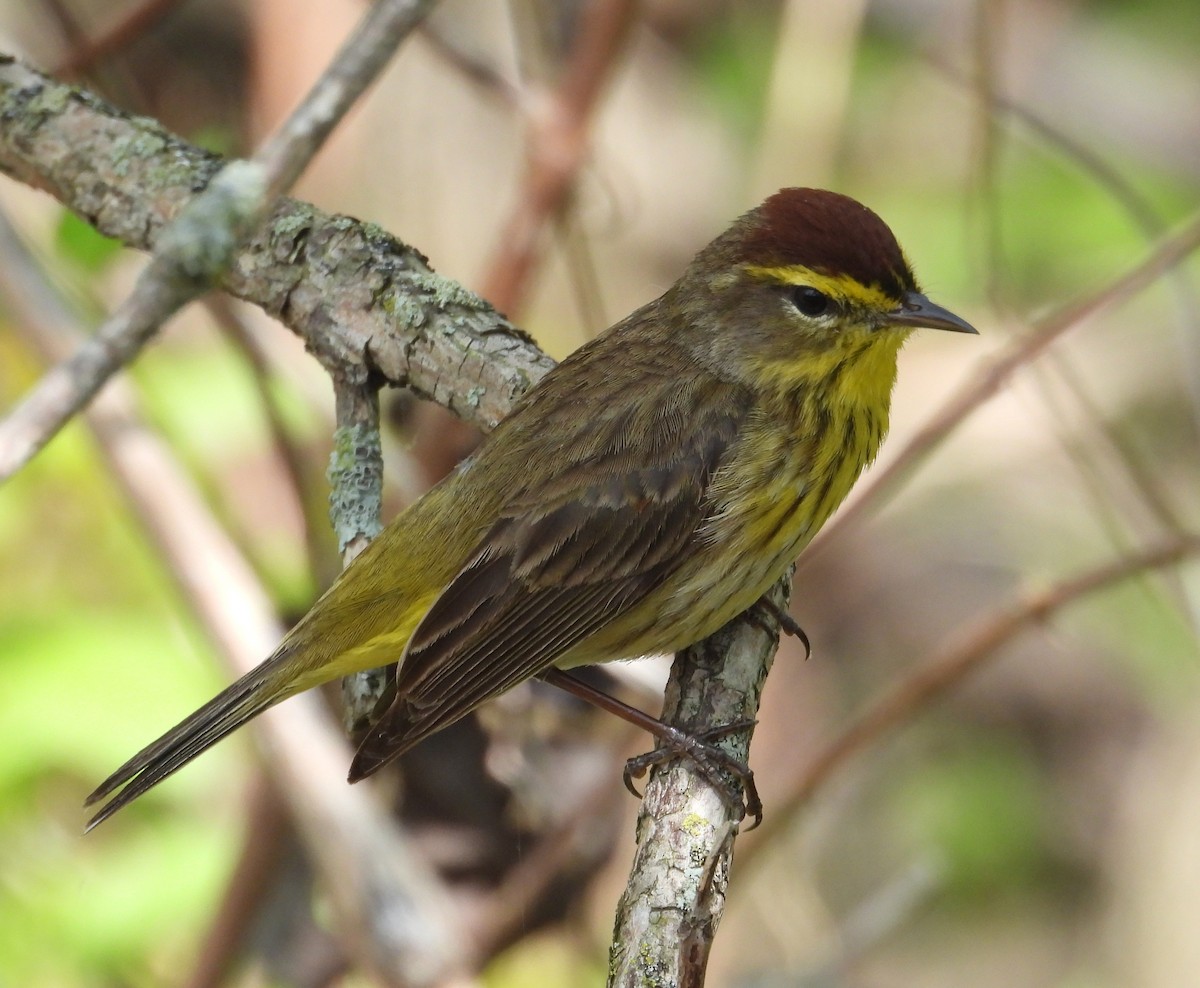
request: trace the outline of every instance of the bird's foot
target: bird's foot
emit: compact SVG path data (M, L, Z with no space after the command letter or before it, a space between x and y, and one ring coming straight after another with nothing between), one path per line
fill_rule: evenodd
M811 656L812 648L807 634L792 615L773 601L768 595L764 595L745 612L748 618L756 623L770 635L776 635L776 629L800 641L805 646L806 660ZM773 619L775 625L770 624Z
M754 819L747 832L760 825L763 815L763 806L756 787L753 771L745 764L713 744L714 740L754 726L755 720L741 720L694 735L668 725L661 725L667 730L658 734L661 745L654 750L627 760L623 775L626 788L638 798L643 798L632 780L643 778L652 766L665 764L677 758L684 758L692 762L705 779L739 815L739 820L749 816Z

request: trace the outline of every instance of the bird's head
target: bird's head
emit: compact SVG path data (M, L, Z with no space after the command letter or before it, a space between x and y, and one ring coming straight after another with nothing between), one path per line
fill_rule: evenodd
M700 252L675 290L675 303L688 309L691 324L703 326L694 339L709 362L735 370L749 360L760 375L767 367L787 377L807 369L818 376L848 357L874 355L893 360L901 343L914 328L923 327L975 334L968 322L930 301L920 290L894 234L875 213L847 196L819 189L785 188L737 220L729 230Z

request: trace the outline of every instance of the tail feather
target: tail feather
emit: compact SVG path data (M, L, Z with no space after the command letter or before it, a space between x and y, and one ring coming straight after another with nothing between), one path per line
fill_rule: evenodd
M277 654L248 673L120 767L87 797L84 806L92 806L107 799L87 823L85 832L92 829L260 713L294 693L282 668L290 655Z

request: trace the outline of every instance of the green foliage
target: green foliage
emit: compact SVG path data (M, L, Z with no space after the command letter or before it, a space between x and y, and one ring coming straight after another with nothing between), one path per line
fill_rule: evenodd
M85 273L96 274L104 270L124 248L119 241L102 235L92 226L68 210L63 209L55 234L55 245L59 253Z
M1047 816L1047 798L1038 769L1029 751L1007 739L980 734L964 737L958 744L923 763L904 779L898 796L899 814L918 846L937 848L946 863L949 892L982 899L1007 891L1019 891L1031 885L1045 869L1046 836L1051 823Z
M137 965L191 950L190 938L214 904L233 849L233 832L212 809L218 783L227 788L233 752L223 751L86 838L81 836L83 817L79 797L141 745L211 692L216 677L193 657L180 661L181 634L172 622L134 611L68 610L60 616L12 620L0 626L0 649L5 687L0 696L0 839L7 860L0 884L0 983L45 985L73 983L79 971L138 978L131 958L144 957ZM151 955L143 952L147 942L156 945Z

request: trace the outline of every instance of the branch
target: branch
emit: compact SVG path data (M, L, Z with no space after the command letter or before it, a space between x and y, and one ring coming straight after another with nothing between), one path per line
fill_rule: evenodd
M282 197L264 224L240 250L217 284L230 294L258 306L296 332L328 370L359 361L387 384L411 388L416 394L448 407L465 420L488 429L501 419L515 398L554 364L530 340L477 296L433 272L423 256L376 226L325 213L308 204ZM151 120L129 117L83 90L61 84L19 63L0 59L0 171L49 193L105 234L135 249L149 250L167 223L209 182L220 167L220 159L179 139Z
M527 143L527 166L522 186L517 193L517 204L504 226L483 283L482 293L503 311L516 311L525 295L539 256L543 230L548 220L559 214L569 199L579 170L587 156L589 131L599 97L623 48L638 8L637 0L594 0L581 10L581 23L568 58L566 72L556 92L540 101L530 101L530 131Z
M937 654L869 706L859 717L813 759L791 792L765 821L753 845L754 850L767 846L780 828L787 826L797 812L829 778L851 758L949 692L1002 647L1032 625L1048 621L1062 609L1080 599L1143 572L1171 566L1200 553L1200 534L1183 534L1167 542L1089 569L1040 591L1028 591L1006 607L988 615L966 629Z
M258 718L252 731L288 804L331 899L337 928L347 952L386 984L429 985L465 964L463 938L456 934L445 892L367 788L345 786L343 770L349 759L347 747L315 693L299 696ZM142 423L132 391L119 378L83 413L112 475L117 479L198 622L238 676L254 667L282 636L273 608L254 574L214 518L167 446ZM0 216L0 288L39 350L50 360L76 346L83 333L74 314L51 287Z
M93 337L82 342L75 352L51 369L0 423L0 482L24 466L73 416L90 401L113 374L131 361L178 308L199 295L227 264L236 241L253 226L256 206L266 189L261 170L245 162L231 162L215 177L203 195L195 198L158 240L152 260L139 276L132 292Z
M98 63L119 52L147 33L177 7L181 5L182 0L147 0L129 11L97 38L77 43L72 51L54 70L56 75L67 77L75 77L85 74Z
M632 988L648 984L702 986L709 953L724 910L734 843L741 815L689 762L677 759L652 773L638 819L638 846L627 887L618 908L610 954L609 985ZM664 702L663 720L695 735L721 725L756 720L762 688L778 643L778 631L768 632L757 610L739 617L711 637L682 652L674 663ZM718 744L743 765L748 758L751 730L729 735ZM791 571L767 594L778 608L786 609L791 583Z
M373 226L323 213L306 204L284 198L218 281L227 292L261 307L296 331L331 374L358 363L384 382L405 386L487 429L500 419L521 392L553 365L526 337L477 297L433 273L421 255ZM141 250L153 245L165 225L212 179L220 160L183 142L149 120L132 120L88 94L57 83L11 61L0 65L0 115L14 123L0 131L0 167L18 178L48 190L107 234ZM672 839L671 830L700 813L705 833L693 836L695 852L726 865L736 827L731 810L682 764L652 778L644 813L681 809L660 825L645 815L636 881L656 882L647 866L661 868ZM695 723L698 730L753 716L761 683L775 646L756 624L734 623L719 640L736 644L736 654L720 677L691 676L685 692L697 690L688 709L708 708L714 719ZM707 944L722 912L724 868L709 884L694 889L701 897L683 919L703 925L683 930ZM728 680L728 703L704 699L704 692ZM292 771L324 774L300 758ZM650 902L643 916L666 909L664 898ZM677 956L679 944L659 939L659 945ZM733 755L744 759L746 739L733 746ZM721 650L692 651L708 662ZM626 928L633 934L638 922L627 916Z
M132 292L94 337L45 376L0 425L0 481L27 463L118 369L130 362L173 313L208 289L231 263L238 245L256 228L279 195L296 180L333 128L431 6L433 0L384 0L373 6L302 103L249 162L233 161L225 165L157 238L151 262L139 276Z

